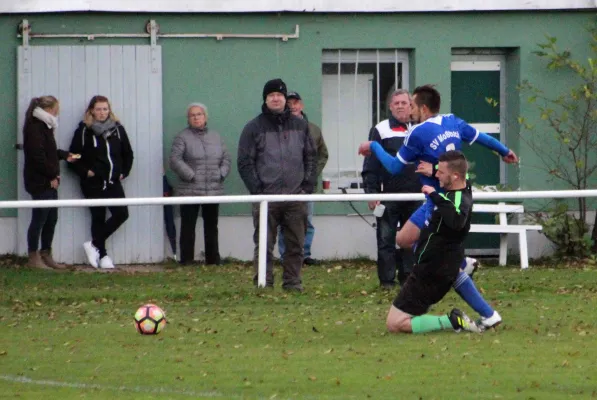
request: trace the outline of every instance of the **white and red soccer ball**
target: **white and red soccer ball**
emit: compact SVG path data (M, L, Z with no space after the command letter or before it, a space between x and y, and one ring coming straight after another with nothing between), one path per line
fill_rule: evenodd
M153 304L145 304L137 310L134 316L134 322L136 329L140 334L147 335L154 335L159 333L164 329L167 322L165 313L161 308Z

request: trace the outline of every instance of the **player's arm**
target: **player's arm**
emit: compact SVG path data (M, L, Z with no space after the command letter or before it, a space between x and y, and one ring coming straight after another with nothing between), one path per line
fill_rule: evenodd
M396 156L394 157L387 153L379 143L373 142L371 145L371 151L379 160L386 170L388 170L392 175L396 175L401 172L405 165L412 163L416 160L418 154L415 147L407 145L402 145L398 151ZM411 142L415 142L414 138Z
M433 177L434 179L438 168L438 164L434 164L424 161L420 161L415 172L428 177Z
M379 160L386 170L390 172L392 175L396 175L400 173L404 167L406 163L405 161L404 163L399 159L399 155L394 157L387 153L383 148L378 142L371 142L371 150L375 157Z
M387 171L394 175L396 175L400 173L406 164L413 163L421 152L419 149L420 139L417 135L413 135L414 131L408 135L408 136L395 157L389 154L385 151L380 143L370 141L361 144L359 147L358 153L366 156L373 155L378 159Z
M466 224L470 208L465 200L463 203L463 192L459 191L449 192L445 194L434 191L430 191L429 197L434 204L436 206L442 217L442 222L444 223L450 228L454 230L462 230Z
M379 159L371 154L371 155L365 157L363 162L362 175L365 193L381 193L381 178L382 166ZM370 129L368 140L371 142L381 142L381 138L377 129L374 127Z
M472 145L475 142L501 155L504 161L508 163L517 163L518 161L516 154L505 145L490 135L479 131L464 121L460 120L459 132L460 132L462 140Z

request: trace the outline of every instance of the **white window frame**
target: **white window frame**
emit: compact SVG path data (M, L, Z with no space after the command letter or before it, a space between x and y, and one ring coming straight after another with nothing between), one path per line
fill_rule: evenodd
M340 90L342 77L341 64L355 64L356 72L360 63L376 64L375 84L377 89L377 98L372 100L376 106L376 121L370 121L375 125L380 122L382 97L386 93L380 93L380 64L394 64L394 82L402 86L397 88L409 90L409 51L397 49L374 49L370 50L344 49L325 49L322 54L322 64L338 64L338 82L337 109L340 110L345 99L341 99ZM324 178L330 179L332 188L328 192L341 192L341 188L345 188L347 192L362 192L362 157L358 159L352 167L341 166L339 153L341 148L340 139L346 140L346 133L342 134L339 121L334 132L323 131L330 155L337 154L335 165L328 164L324 170ZM366 140L370 127L365 132L353 131L348 141L357 145ZM356 189L350 187L350 183L356 183L360 186ZM357 91L354 91L355 100L353 104L356 104ZM399 64L401 69L401 77L398 76ZM357 75L355 72L354 77L356 86ZM322 111L322 119L326 118ZM341 114L337 113L338 120ZM356 155L356 146L353 150ZM327 95L322 93L322 97Z

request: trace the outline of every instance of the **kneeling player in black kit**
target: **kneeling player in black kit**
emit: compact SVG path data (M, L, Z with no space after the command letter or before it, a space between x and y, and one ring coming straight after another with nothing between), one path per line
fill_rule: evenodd
M447 329L460 330L481 333L481 329L460 310L454 308L448 315L438 316L426 314L430 306L438 302L447 294L458 274L464 255L463 243L469 231L473 203L471 189L466 180L468 166L465 156L459 151L449 151L440 156L436 174L441 188L423 186L422 191L431 198L435 206L432 214L421 234L415 254L416 265L392 305L387 317L387 328L392 333L423 333Z

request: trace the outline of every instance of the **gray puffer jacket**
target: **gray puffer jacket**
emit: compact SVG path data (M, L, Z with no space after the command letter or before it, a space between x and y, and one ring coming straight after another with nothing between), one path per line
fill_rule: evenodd
M178 196L211 196L224 194L223 182L230 170L230 156L225 145L218 133L207 128L197 129L188 127L177 135L173 143L170 158L170 167L176 174L181 179L174 193Z

